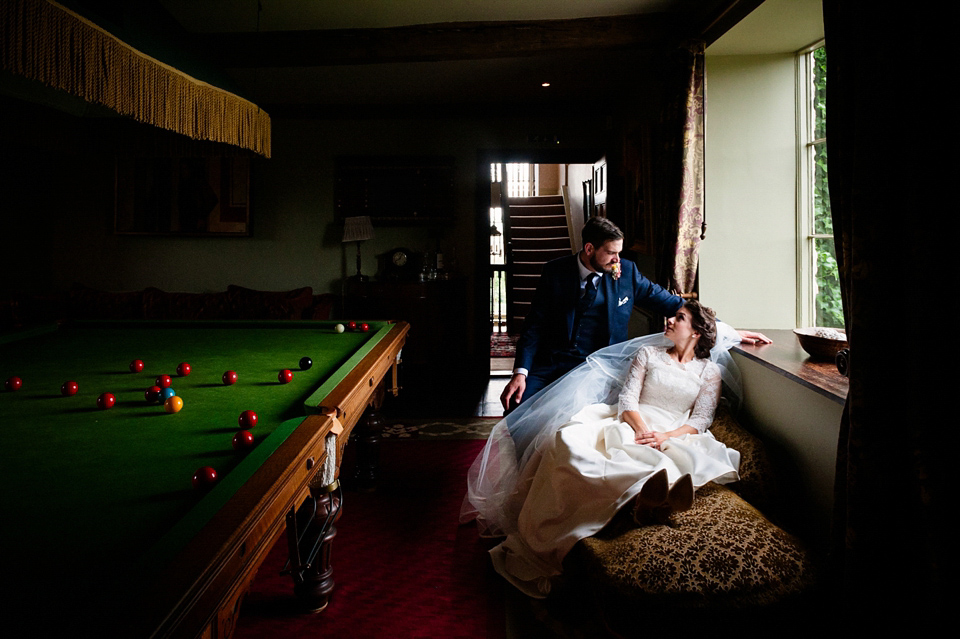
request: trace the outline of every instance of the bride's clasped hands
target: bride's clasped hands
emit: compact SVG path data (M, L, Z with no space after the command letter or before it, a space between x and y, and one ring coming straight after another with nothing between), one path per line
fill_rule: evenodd
M684 426L677 430L664 433L660 433L651 431L636 431L635 444L649 446L656 450L661 450L662 446L670 439L685 434L696 434L696 430L688 426Z

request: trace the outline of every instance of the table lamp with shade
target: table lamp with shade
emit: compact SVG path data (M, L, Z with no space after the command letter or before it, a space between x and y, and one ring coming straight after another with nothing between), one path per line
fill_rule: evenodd
M357 252L356 261L357 273L349 279L361 282L366 282L370 278L361 273L361 259L360 242L373 238L373 228L370 216L345 217L343 243L352 242L357 242Z

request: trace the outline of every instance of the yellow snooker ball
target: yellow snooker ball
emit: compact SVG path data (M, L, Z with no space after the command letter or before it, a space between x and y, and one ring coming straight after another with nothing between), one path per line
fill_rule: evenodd
M337 333L342 333L346 330L343 324L337 323L334 328Z
M165 401L164 406L165 411L169 413L176 413L180 411L183 407L183 401L180 397L176 396L172 396Z

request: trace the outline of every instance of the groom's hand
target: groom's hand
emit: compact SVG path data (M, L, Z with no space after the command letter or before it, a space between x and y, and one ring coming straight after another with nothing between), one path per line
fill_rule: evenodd
M526 376L520 373L514 374L502 393L500 398L504 411L509 410L512 399L515 399L516 403L520 402L524 393L526 385Z

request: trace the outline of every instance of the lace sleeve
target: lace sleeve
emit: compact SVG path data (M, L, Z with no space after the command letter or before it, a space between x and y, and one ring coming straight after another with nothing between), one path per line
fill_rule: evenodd
M639 400L645 376L649 353L648 348L644 347L639 350L628 370L626 378L619 396L618 411L618 420L621 418L624 411L633 410L635 411L639 409Z
M702 382L701 388L693 407L688 423L700 433L705 433L712 423L721 392L721 377L719 368L715 363L707 361L701 378Z

